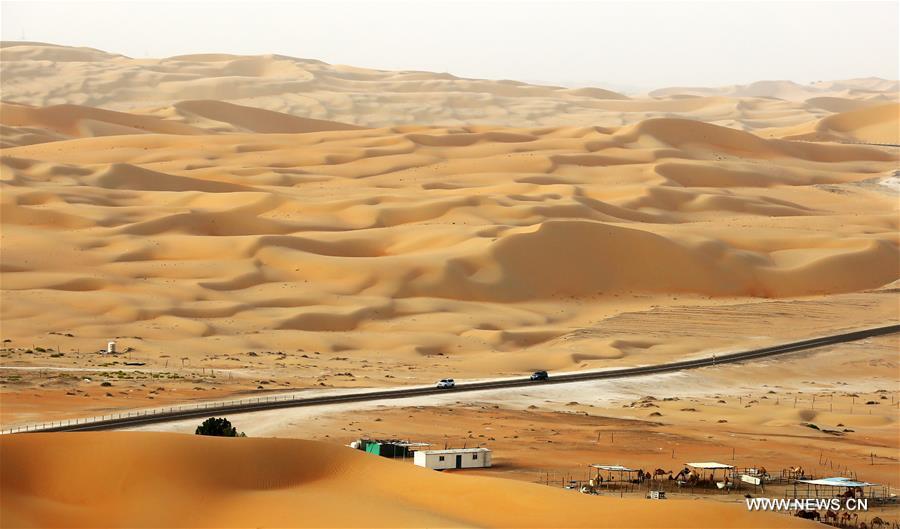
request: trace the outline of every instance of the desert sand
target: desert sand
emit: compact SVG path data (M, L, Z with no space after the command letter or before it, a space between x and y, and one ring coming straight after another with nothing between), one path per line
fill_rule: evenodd
M645 95L626 95L595 87L572 88L534 85L516 81L460 78L449 73L375 70L279 55L243 56L211 53L155 59L138 59L89 48L74 48L43 43L5 42L0 45L0 72L3 76L3 100L41 107L70 104L129 112L139 109L156 116L191 124L197 120L217 119L181 102L199 100L230 103L302 117L376 127L406 124L541 126L620 126L658 117L684 117L749 131L810 123L834 113L897 102L900 86L897 81L872 78L832 81L801 85L788 81L764 81L745 86L709 88L662 88Z
M692 501L668 501L649 506L645 501L587 497L543 486L493 478L440 474L431 470L393 462L329 444L291 439L229 439L169 434L115 433L41 434L0 438L0 456L4 460L2 518L6 527L167 527L171 526L216 527L279 526L302 527L654 527L721 527L724 519L729 527L753 527L768 523L782 527L808 527L812 523L768 513L749 513L739 505L710 504L699 516Z
M893 323L900 319L898 221L900 100L897 81L862 79L802 85L779 81L736 87L662 89L643 95L462 78L440 73L378 71L281 56L198 55L139 60L97 50L33 43L4 43L0 49L3 91L0 113L0 335L0 422L4 427L133 409L291 391L315 392L432 383L442 376L470 379L651 364ZM887 337L794 358L614 384L583 384L525 392L394 403L388 408L293 410L237 417L250 436L300 437L339 445L361 435L405 436L495 446L498 468L476 473L537 482L542 474L576 475L599 458L676 470L682 456L729 457L738 439L744 463L852 469L862 477L897 488L897 338ZM375 516L407 525L522 525L515 506L558 502L576 525L683 523L792 524L793 518L748 518L743 507L712 500L708 513L679 501L644 513L646 502L617 504L530 485L429 474L331 446L293 441L237 440L232 444L142 432L114 456L130 462L145 448L161 459L170 450L203 473L217 461L194 456L217 447L216 457L234 459L236 451L273 451L246 479L281 484L265 470L283 459L306 480L264 487L237 481L218 489L164 464L180 488L159 502L180 501L167 520L141 519L148 525L354 524L366 510L341 512L344 518L296 520L302 505L273 508L297 488L334 503L365 482ZM37 493L3 472L4 523L95 526L94 509L49 508L41 519L38 505L72 500ZM534 498L467 517L440 498L458 482L498 498ZM3 437L3 454L43 453L65 436ZM186 497L241 497L209 521L194 518ZM115 520L128 520L139 506L102 488L104 505L123 503ZM534 450L557 443L572 449L541 461ZM58 461L38 458L21 472L36 476ZM390 505L383 502L404 479L417 483ZM185 422L148 428L190 433L197 424ZM117 434L90 436L91 442L116 444ZM100 455L79 444L87 467ZM83 488L59 476L56 490ZM114 339L121 354L97 353ZM528 522L555 525L537 510ZM879 403L852 412L858 398ZM315 465L301 455L308 451L322 454ZM831 399L828 413L811 400Z

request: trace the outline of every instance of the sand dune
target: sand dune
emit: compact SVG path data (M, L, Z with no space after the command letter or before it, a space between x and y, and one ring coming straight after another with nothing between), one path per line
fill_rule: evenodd
M832 115L822 119L815 124L815 129L811 134L795 136L794 139L806 139L888 144L900 144L900 104L893 103L885 105L871 106L847 111Z
M765 139L747 132L686 119L655 119L619 128L589 127L510 128L491 126L441 127L408 126L284 134L240 132L254 123L269 130L325 126L226 104L200 102L173 107L205 124L179 123L208 133L213 119L227 128L214 134L136 134L68 139L2 150L4 333L19 340L44 335L48 318L88 343L112 336L140 336L170 351L248 349L270 340L291 342L291 349L344 351L358 359L406 362L437 353L449 361L513 370L535 363L537 351L556 368L603 364L613 358L639 362L643 352L597 343L549 343L622 304L646 308L674 296L718 300L830 295L883 287L900 278L895 193L871 182L894 171L898 159L893 151L866 146ZM53 107L36 114L55 124L64 122ZM520 356L493 354L520 342ZM129 114L116 112L113 117L126 124Z
M0 72L4 77L4 101L41 107L69 104L138 113L172 120L214 131L294 132L344 129L345 125L296 121L300 118L371 127L411 124L452 126L478 124L523 127L595 126L618 127L653 118L683 117L749 131L802 125L852 107L899 101L897 82L877 79L838 81L803 86L784 81L766 81L743 87L657 90L648 97L630 97L598 87L572 88L533 85L514 81L461 78L447 73L374 70L277 55L243 56L220 54L200 54L157 59L135 59L96 50L26 42L5 42L0 50ZM259 109L254 111L229 107L226 103ZM262 109L289 115L265 114Z
M47 107L35 107L13 103L0 103L0 118L2 146L9 147L86 137L147 134L197 135L215 133L298 133L337 130L355 130L362 127L330 121L305 118L218 101L198 101L179 101L174 106L143 113L126 113L79 105L58 105Z
M62 105L40 108L10 103L0 103L0 124L13 127L30 127L41 128L71 137L82 137L124 134L150 133L169 134L201 134L203 130L178 123L132 114L75 105Z
M895 80L888 80L877 78L854 79L812 83L805 85L786 80L772 81L759 81L744 85L735 85L720 87L671 87L658 89L650 92L651 97L698 96L759 97L798 101L802 101L818 97L849 97L860 99L885 97L895 101L900 94L900 83Z
M792 517L768 513L749 513L743 505L708 504L700 514L692 501L673 500L649 503L645 500L590 497L541 485L499 479L440 473L333 445L290 439L229 439L154 433L85 433L5 436L0 440L0 456L4 463L0 487L4 499L0 511L6 527L244 527L248 526L333 527L367 526L416 527L654 527L719 527L727 518L729 527L803 527L811 524ZM344 507L352 500L353 509Z
M322 120L296 117L281 113L237 105L220 101L206 100L204 101L185 101L174 104L175 110L182 114L201 117L213 121L225 123L246 132L271 133L293 133L316 132L335 130L353 130L361 128L353 125Z

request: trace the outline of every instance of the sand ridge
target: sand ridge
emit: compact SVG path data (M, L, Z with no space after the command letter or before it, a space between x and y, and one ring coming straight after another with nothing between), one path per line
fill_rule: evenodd
M207 110L229 103L302 117L370 127L381 127L402 124L455 125L485 124L518 127L553 126L621 126L652 118L679 116L749 131L801 126L845 110L900 101L897 82L880 79L859 79L800 85L784 81L765 81L745 87L660 89L647 96L628 96L598 87L578 88L533 85L516 81L468 79L446 73L374 70L279 55L242 56L222 54L202 54L156 59L136 59L97 50L42 43L8 41L0 45L0 71L4 76L4 101L41 107L67 104L149 114L189 124L216 125L200 112L192 112L200 103L183 103L202 99Z

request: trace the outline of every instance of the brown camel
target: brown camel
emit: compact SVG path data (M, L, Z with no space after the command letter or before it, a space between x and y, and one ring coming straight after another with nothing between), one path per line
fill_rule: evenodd
M858 514L852 513L845 511L841 515L840 523L841 527L845 527L851 525L851 520L858 519Z
M805 475L804 470L802 466L791 466L790 469L791 476L795 478L801 478Z
M672 470L666 471L660 468L657 468L653 473L653 478L656 479L661 479L661 477L667 475L672 475Z
M825 519L826 523L832 523L837 524L838 522L838 515L836 511L830 510L826 510L825 515Z
M884 520L877 516L875 516L870 522L870 527L874 529L877 525L878 528L882 528L886 523Z

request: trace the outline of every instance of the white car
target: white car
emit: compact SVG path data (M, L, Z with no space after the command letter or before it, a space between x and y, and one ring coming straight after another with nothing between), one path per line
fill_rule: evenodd
M442 379L437 383L436 387L442 389L451 388L455 387L455 381L452 379Z

